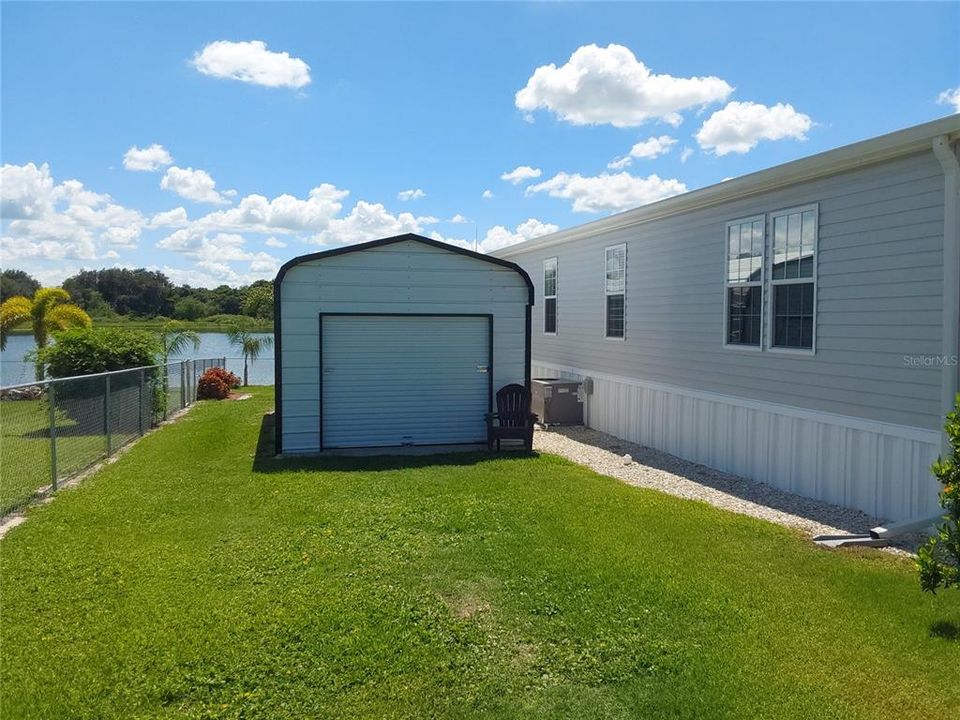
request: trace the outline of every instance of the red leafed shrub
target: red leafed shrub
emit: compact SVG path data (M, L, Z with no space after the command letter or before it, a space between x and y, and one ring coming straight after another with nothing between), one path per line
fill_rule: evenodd
M205 371L204 375L209 375L218 378L224 382L229 388L234 389L240 387L241 383L240 378L231 372L223 368L218 367L214 367Z
M208 370L199 378L197 386L197 398L202 400L207 399L214 399L219 400L226 399L230 394L231 388L221 377L216 374L212 373L212 370Z

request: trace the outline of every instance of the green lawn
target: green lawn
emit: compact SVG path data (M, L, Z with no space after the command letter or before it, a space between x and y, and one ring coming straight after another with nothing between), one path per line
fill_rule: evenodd
M49 405L42 400L0 401L0 508L0 515L20 507L33 498L37 490L51 483L51 462ZM91 409L88 413L94 421L79 424L61 411L56 414L58 466L58 477L62 480L82 470L106 455L106 443L102 428L102 418L93 418L94 413ZM131 434L127 432L116 439L116 444Z
M272 405L272 393L258 388L253 400L202 404L182 420L148 437L114 464L39 510L2 540L1 712L4 718L422 718L908 718L953 717L960 706L960 594L921 595L911 563L884 554L827 552L780 527L617 483L554 457L494 459L473 455L418 459L285 463L254 459L263 412Z

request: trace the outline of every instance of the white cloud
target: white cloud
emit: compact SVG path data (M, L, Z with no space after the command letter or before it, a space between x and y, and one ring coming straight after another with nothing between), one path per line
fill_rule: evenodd
M789 104L778 103L771 107L756 103L734 101L712 114L703 124L695 136L701 148L720 156L730 153L746 153L757 145L760 140L778 140L786 138L806 140L805 133L813 126L810 116L798 112Z
M142 149L132 145L123 156L123 165L126 170L153 172L171 164L173 159L168 151L161 144L155 144Z
M482 198L485 199L491 199L495 196L494 195L492 191L488 189L485 189L482 194Z
M534 218L530 218L517 226L513 232L504 226L496 226L488 230L482 240L477 243L476 247L478 251L488 253L527 240L554 232L560 229L557 225L546 223ZM474 249L474 241L465 239L444 237L439 233L435 232L430 235L433 239L469 249Z
M397 197L401 201L408 201L420 199L426 197L426 193L421 189L417 188L418 189L410 189L399 192Z
M268 247L277 248L286 248L288 244L274 237L270 237L266 239L264 244Z
M170 210L157 213L152 216L149 222L149 227L153 228L166 227L177 227L186 225L189 222L186 210L181 206Z
M221 284L244 285L259 279L273 278L281 264L277 258L263 251L252 252L247 249L245 237L237 234L227 233L208 235L196 229L184 229L176 232L160 241L157 246L183 255L195 261L195 270L182 271L178 270L168 274L174 282L206 287L214 287ZM240 272L232 268L229 263L248 262L247 272Z
M502 180L507 181L515 185L525 181L541 177L542 171L538 168L533 168L529 166L517 166L514 170L504 173L500 176Z
M556 225L542 222L534 218L530 218L517 226L512 232L503 226L496 226L487 231L483 240L480 244L481 251L488 253L520 242L555 232L560 228Z
M275 275L280 265L279 260L265 252L259 252L254 254L251 260L249 268L250 272L255 273L264 273L271 277Z
M196 220L194 224L206 230L231 230L243 232L278 233L315 232L323 230L342 208L342 200L350 193L324 182L310 191L306 200L287 194L277 196L271 200L262 195L252 194L241 199L236 207L213 212Z
M228 233L218 233L210 237L199 228L186 228L177 231L159 241L156 247L180 253L188 257L207 262L220 262L250 260L252 256L245 248L246 241L244 237L238 234Z
M226 78L268 87L287 87L297 89L305 86L311 82L309 65L300 58L291 57L287 52L275 52L268 50L264 41L234 42L222 40L208 44L195 55L192 62L196 69L203 74L219 78Z
M455 224L462 224L470 222L468 218L458 213L451 218L449 222Z
M410 213L391 214L382 204L359 201L346 217L331 219L327 227L312 239L319 244L332 245L353 244L408 233L422 233L424 225L436 222L436 217L417 217Z
M138 212L114 203L109 195L92 191L76 180L68 180L58 184L50 173L49 165L29 163L21 166L5 164L0 170L0 213L5 224L0 246L4 262L26 258L52 260L95 260L114 247L129 248L135 247L144 225L144 217Z
M681 153L680 158L681 163L686 163L687 161L695 152L692 148L688 147L684 147Z
M205 170L172 166L168 168L161 181L161 188L173 192L182 197L200 203L223 204L229 202L216 190L215 181Z
M576 125L611 124L617 127L636 126L653 119L661 119L675 126L682 121L679 111L725 100L734 89L723 80L714 76L681 78L654 74L626 47L610 43L605 49L593 44L579 47L561 67L551 64L537 68L523 89L516 93L515 102L517 108L528 113L541 108L550 110L562 119Z
M610 169L622 169L632 164L633 159L653 159L669 152L677 140L668 135L662 135L658 137L651 137L646 140L636 143L631 149L627 155L610 162L607 166Z
M597 176L586 176L561 172L550 179L528 188L527 193L547 192L551 197L573 200L572 209L576 212L589 212L618 211L640 206L682 193L687 191L685 184L675 179L662 179L654 173L644 178L624 172L613 174L604 173Z
M937 98L937 104L952 105L954 109L954 113L960 113L960 85L959 87L946 89L940 93Z
M54 183L47 164L37 167L33 162L22 166L4 164L0 170L0 212L3 219L29 219L43 216L51 210L53 202Z
M237 271L224 263L201 261L189 268L167 266L148 268L161 271L176 285L186 284L195 287L214 288L224 284L229 286L236 287L249 284L257 280L270 279L274 277L279 266L279 261L272 262L260 259L252 259L244 272Z

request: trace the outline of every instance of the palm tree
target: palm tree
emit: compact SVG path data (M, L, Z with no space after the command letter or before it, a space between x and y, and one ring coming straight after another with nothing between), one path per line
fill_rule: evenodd
M200 337L195 331L184 328L181 324L175 321L169 321L163 324L157 334L161 347L162 364L167 364L170 355L176 355L186 349L188 345L192 345L194 350L198 350L201 342Z
M35 343L38 350L45 348L48 344L51 333L76 328L87 328L92 326L92 321L89 315L78 306L70 302L70 294L61 288L38 288L32 299L22 296L11 297L0 306L0 350L5 349L8 334L13 329L29 324L33 332ZM42 361L38 358L36 365L36 379L41 380L45 377Z
M271 347L273 343L273 338L269 336L259 337L250 331L240 326L233 326L228 333L228 338L231 344L241 349L243 354L244 360L243 382L244 386L248 386L248 360L256 360L261 354L265 350Z

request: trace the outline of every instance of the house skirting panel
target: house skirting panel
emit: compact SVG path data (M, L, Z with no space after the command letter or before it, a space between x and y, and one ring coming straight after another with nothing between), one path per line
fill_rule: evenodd
M591 428L726 472L768 484L788 492L862 510L878 519L899 520L933 515L938 511L937 495L938 485L928 469L940 450L940 434L932 430L885 423L664 385L533 360L533 377L593 378L593 389L585 404L585 423Z

